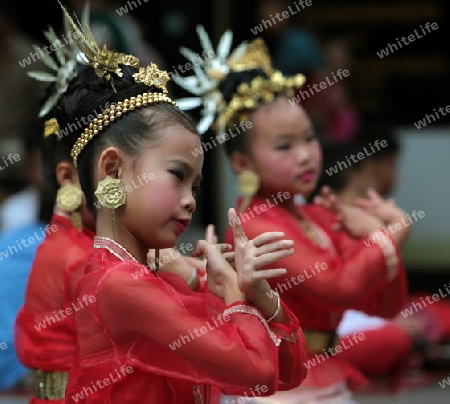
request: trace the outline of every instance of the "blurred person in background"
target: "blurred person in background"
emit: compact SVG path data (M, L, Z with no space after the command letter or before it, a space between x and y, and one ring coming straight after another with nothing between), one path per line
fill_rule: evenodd
M0 221L1 231L4 232L30 224L35 223L39 215L39 202L40 194L43 183L43 176L41 164L41 150L36 145L34 140L27 140L25 143L24 168L26 183L25 187L18 192L13 194L6 198L0 208Z
M30 391L31 383L26 382L31 372L19 362L14 341L14 323L18 312L24 301L25 289L32 264L38 247L44 238L43 233L46 223L43 217L24 225L4 232L0 237L0 275L1 279L0 286L0 342L6 343L7 349L0 351L0 392L9 391L13 389ZM47 210L48 206L41 205L42 211ZM17 244L19 243L24 240L26 244Z
M384 379L388 381L389 388L398 388L409 371L423 367L434 368L449 360L445 353L445 349L450 343L450 299L442 299L427 305L426 293L417 293L410 296L395 318L388 320L375 316L371 316L359 311L350 310L346 312L338 328L339 335L343 339L354 333L363 333L364 339L350 350L343 349L340 355L372 381ZM317 190L326 187L325 198L320 194L319 199L332 199L333 203L352 205L367 197L370 188L385 196L391 195L394 190L396 181L396 165L401 153L401 148L392 128L387 125L366 125L364 130L360 131L356 141L346 143L328 144L323 147L323 171ZM373 154L370 145L374 145L377 140L385 146ZM354 163L351 159L351 155L357 156L362 151L365 157ZM422 308L412 313L404 311L412 307Z
M312 121L325 142L339 143L348 142L356 138L360 128L361 122L360 114L353 100L349 83L351 79L351 53L348 44L344 38L332 37L321 42L321 48L325 57L326 63L308 84L316 90L310 97L305 96L304 91L297 94L302 105L311 117Z
M317 38L302 23L302 13L307 13L307 7L299 12L292 2L285 0L260 0L258 4L255 15L255 18L257 26L253 29L256 35L261 35L266 42L273 59L273 67L287 75L293 75L301 73L307 76L314 76L318 71L326 66L326 61L325 56ZM291 15L287 18L275 18L276 14L280 15L287 11Z
M37 125L37 113L44 86L27 77L27 72L43 66L42 62L33 47L33 41L21 32L16 22L15 7L12 2L1 2L0 9L0 107L3 116L0 122L0 143L1 157L5 158L10 154L20 156L6 167L3 160L0 172L0 231L37 221L38 200L37 191L41 180L39 176L39 151L25 142L28 131ZM16 197L12 197L17 191L24 191ZM19 215L14 205L20 206ZM34 58L29 55L34 52Z
M314 195L324 186L330 187L340 203L352 204L358 198L366 198L369 187L375 189L378 194L385 198L391 196L396 184L397 172L397 166L401 151L401 146L394 132L393 128L387 125L367 123L357 133L354 140L345 142L323 142L324 150L324 163L321 177Z

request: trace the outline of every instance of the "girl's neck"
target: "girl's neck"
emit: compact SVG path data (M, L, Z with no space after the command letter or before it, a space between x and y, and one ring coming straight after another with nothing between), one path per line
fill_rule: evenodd
M120 221L117 220L117 213L115 216L115 224L113 229L113 221L110 213L106 212L99 212L97 220L96 233L98 236L110 238L123 247L140 263L147 266L147 260L148 248L141 243L129 232L127 228L120 224Z

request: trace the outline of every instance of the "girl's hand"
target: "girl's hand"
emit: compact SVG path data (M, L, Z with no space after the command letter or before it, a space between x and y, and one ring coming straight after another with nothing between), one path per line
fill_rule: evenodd
M354 206L346 205L342 205L339 210L339 213L341 220L342 225L352 236L357 238L364 237L382 228L383 227L383 223L380 219L373 215L358 207Z
M325 186L321 188L319 195L318 195L314 198L314 202L315 204L319 204L326 208L335 212L338 212L338 207L336 195L334 194L328 186Z
M206 228L205 233L205 239L208 243L213 244L217 244L218 242L218 237L216 233L215 232L215 227L213 224L209 224Z
M251 240L256 248L254 263L255 269L258 270L273 263L280 259L290 256L295 252L293 248L294 242L291 240L279 240L286 235L281 232L265 232ZM241 225L234 227L233 229L233 233L236 243L236 238L242 239L245 243L248 239ZM228 262L236 269L235 258L235 252L227 252L224 255ZM239 223L236 212L233 210L229 210L229 218L232 217L235 222L233 223Z
M394 224L400 221L403 217L407 218L405 212L398 207L395 203L393 199L385 200L373 189L371 187L368 191L368 198L364 199L360 198L355 201L355 205L359 207L369 213L375 216L381 220L386 224Z
M336 231L341 230L341 226L339 213L339 206L336 195L332 191L327 185L321 188L319 195L314 198L314 203L321 205L326 208L336 213L338 221L331 227Z
M251 300L251 296L263 292L268 292L270 287L266 279L284 275L287 271L283 268L263 270L258 270L256 263L256 257L257 249L253 240L249 241L241 225L241 223L233 227L233 233L235 245L235 263L237 274L237 280L240 291L246 295ZM273 257L280 255L279 251L273 251L267 246L264 248L269 252L260 256L260 264L274 261ZM263 234L260 240L273 240L277 239L283 235L282 233L270 232ZM240 223L237 219L237 215L235 209L230 209L228 216L229 222L234 223ZM283 252L281 253L291 255L293 251Z
M355 204L383 221L385 226L389 229L391 237L398 245L402 245L408 238L412 230L412 226L405 226L405 223L408 223L408 218L405 212L396 205L393 199L385 200L373 189L369 189L368 194L368 199L360 199L355 202Z
M230 304L235 301L241 300L245 300L245 296L240 292L237 286L237 281L236 274L232 267L228 264L223 255L224 252L228 251L232 246L228 244L211 244L204 240L199 240L192 256L195 257L203 257L206 261L206 268L208 276L208 288L215 295L224 299L226 304Z

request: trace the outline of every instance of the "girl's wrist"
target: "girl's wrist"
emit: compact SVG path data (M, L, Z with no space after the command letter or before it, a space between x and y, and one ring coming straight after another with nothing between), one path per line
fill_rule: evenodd
M266 280L262 280L260 281L255 283L249 288L245 291L246 298L251 302L260 300L262 296L263 297L266 296L271 296L271 288L269 284Z
M237 278L236 274L231 274L227 278L224 283L224 294L223 298L226 305L229 305L237 301L246 301L246 295L240 291L239 286L238 288Z

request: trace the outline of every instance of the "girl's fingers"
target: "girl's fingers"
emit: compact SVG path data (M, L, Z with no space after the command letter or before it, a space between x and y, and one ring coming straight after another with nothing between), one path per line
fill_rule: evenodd
M244 263L244 272L250 271L254 271L255 261L256 252L256 248L254 245L253 241L249 241L246 246L245 250Z
M229 244L222 243L220 244L214 244L214 245L204 240L199 240L192 254L193 257L199 257L203 255L207 255L209 253L219 252L221 254L229 250L233 247Z
M215 228L213 224L209 224L206 228L205 236L205 240L209 243L214 244L218 243L215 240Z
M265 279L274 278L279 276L284 275L288 272L285 268L279 268L277 269L271 269L253 272L253 278L256 279Z
M280 238L285 236L286 235L282 232L266 232L259 235L253 239L254 244L256 247L260 247L273 241L280 239Z
M291 240L281 240L281 241L270 243L257 248L257 257L261 256L265 254L275 252L279 250L289 249L293 247L295 243Z
M234 239L236 241L247 242L248 240L244 230L243 230L241 222L237 215L237 214L235 210L236 209L230 208L228 212L228 217L229 223L233 223L232 228Z
M270 253L265 254L255 259L255 267L260 268L266 267L268 265L272 264L272 263L277 261L280 259L285 258L292 255L294 253L294 249L285 249L287 250L282 250Z

